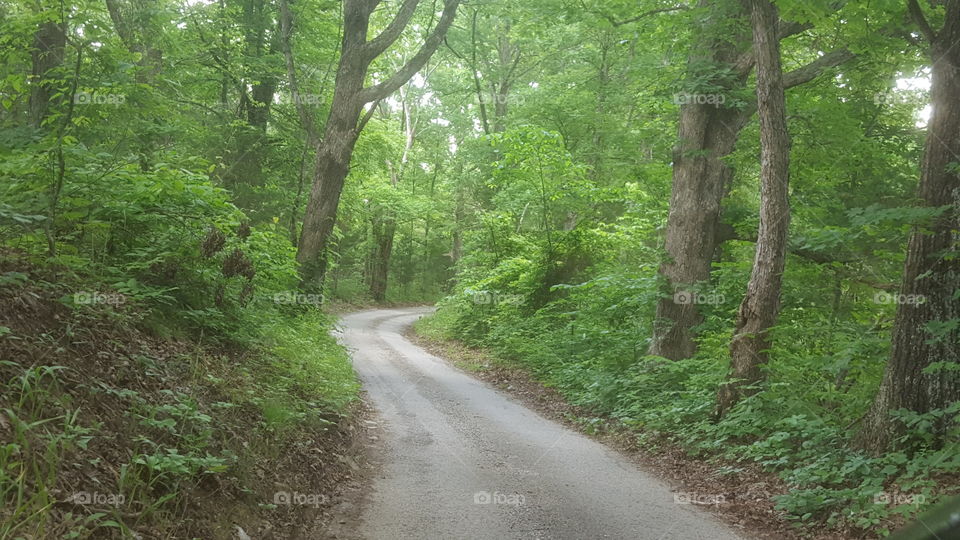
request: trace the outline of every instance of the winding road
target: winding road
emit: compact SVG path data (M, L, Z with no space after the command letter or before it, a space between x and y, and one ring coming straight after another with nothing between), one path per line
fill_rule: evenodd
M332 532L335 538L392 539L697 539L726 540L745 538L676 494L666 485L607 447L540 415L411 343L401 333L431 308L404 308L355 312L342 318L341 340L350 350L357 371L383 428L381 440L375 442L383 464L373 478L372 490L358 510L359 519L344 520ZM711 494L692 494L701 499Z

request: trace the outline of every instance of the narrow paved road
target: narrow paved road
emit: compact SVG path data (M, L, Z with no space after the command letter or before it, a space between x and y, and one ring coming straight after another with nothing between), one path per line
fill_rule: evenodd
M696 539L727 540L741 537L693 505L677 504L671 489L605 446L543 417L409 342L401 333L429 308L361 311L344 317L342 341L350 348L355 366L384 426L383 469L375 476L372 493L362 508L360 520L337 532L337 538L458 540L463 539Z

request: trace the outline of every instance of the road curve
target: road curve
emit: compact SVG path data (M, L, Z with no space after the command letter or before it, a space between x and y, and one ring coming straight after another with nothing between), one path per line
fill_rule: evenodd
M428 307L353 312L342 319L341 341L350 349L355 367L384 427L384 441L380 441L383 467L374 477L372 491L360 511L360 519L337 532L336 538L392 539L695 539L728 540L744 538L693 505L676 503L674 494L666 484L644 472L612 450L572 430L547 419L409 342L401 334L412 322L430 311Z

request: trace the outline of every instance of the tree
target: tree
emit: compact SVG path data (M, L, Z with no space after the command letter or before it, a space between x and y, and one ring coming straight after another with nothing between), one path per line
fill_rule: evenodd
M128 2L124 0L106 0L106 5L112 22L121 42L136 60L138 68L135 77L136 81L145 87L152 87L155 76L162 70L163 56L162 51L157 48L154 42L158 33L156 29L156 15L160 10L160 4L155 0L142 0L134 2ZM156 118L147 118L146 111L140 109L138 113L141 117L137 131L137 148L141 170L146 171L150 169L152 162L151 154L157 143L153 127L162 122Z
M386 295L391 256L393 252L394 238L397 228L397 215L391 208L385 207L382 212L374 212L371 218L371 228L372 238L369 258L370 264L368 279L371 298L378 302L384 302ZM400 97L401 117L400 124L404 137L403 149L399 159L399 163L395 165L392 160L386 160L392 187L397 190L403 181L409 165L410 154L417 136L420 116L416 101L422 96L407 84L400 89ZM429 75L423 81L429 80Z
M317 151L313 184L307 204L297 255L302 286L308 289L321 288L326 268L326 250L333 230L340 198L349 169L351 156L358 136L375 109L370 107L362 116L364 105L385 98L406 83L426 62L437 48L454 20L459 0L446 0L439 21L416 53L399 69L381 82L370 86L364 86L368 70L372 62L397 40L415 13L419 0L405 0L394 18L378 36L368 42L367 32L371 15L380 0L345 0L343 10L343 39L331 106L320 145Z
M785 93L778 35L778 9L768 0L751 0L750 4L757 72L756 90L758 114L760 123L761 157L760 180L761 189L760 222L752 271L745 295L739 307L734 334L730 344L731 362L730 380L720 388L718 396L718 414L722 414L736 403L740 396L749 390L744 387L762 381L761 367L766 363L770 344L768 332L776 323L779 311L782 276L785 266L790 215L788 194L790 140L787 127Z
M255 188L264 184L265 178L263 167L268 147L268 125L271 121L271 108L277 87L278 66L274 66L272 60L283 30L282 25L286 18L280 13L280 32L275 28L273 4L264 0L244 0L241 4L241 13L239 24L242 34L243 45L240 63L242 70L235 83L239 98L238 119L234 126L234 137L227 158L229 165L221 174L224 183L234 191L235 198L242 207L249 208L253 207L253 193Z
M730 190L734 170L724 161L735 149L740 134L756 110L755 102L737 107L734 98L745 90L745 82L753 67L754 57L745 34L738 31L730 36L730 29L746 28L746 14L738 0L704 0L699 7L709 9L715 16L707 18L688 60L687 93L682 94L677 144L673 161L673 182L664 245L666 260L661 264L660 273L666 283L666 293L657 303L654 329L649 354L676 360L691 357L696 351L694 328L703 321L696 303L675 301L674 294L684 289L694 288L709 279L716 248L726 239L721 223L722 202ZM782 75L784 88L790 88L810 82L826 70L854 58L854 54L844 47L821 55L816 60ZM776 37L781 40L809 29L809 25L780 21Z
M880 387L858 435L860 446L878 452L884 450L905 427L890 414L901 409L922 413L943 409L960 399L960 288L960 260L958 256L960 177L960 67L960 0L945 1L944 24L938 32L934 30L916 0L909 0L908 6L911 17L928 44L931 61L931 82L930 95L932 108L921 166L921 174L917 195L925 207L942 211L928 227L915 226L910 235L898 302L892 337L892 350ZM940 415L934 425L935 434L940 442L951 421L948 415Z
M677 146L674 151L673 183L665 241L666 259L660 269L670 292L658 301L654 334L649 353L675 360L690 357L695 351L693 328L702 321L696 303L674 301L673 295L677 288L691 287L708 279L716 245L722 198L730 186L733 170L722 160L734 150L739 133L750 117L732 104L732 95L743 90L753 60L739 60L749 56L744 13L738 0L712 0L701 3L719 16L709 17L690 55L687 77L689 81L710 80L710 88L691 88L692 98L681 103ZM736 35L717 35L721 25L724 32L731 27L737 28ZM714 99L700 104L700 95Z
M31 68L29 104L30 122L33 127L39 128L48 115L52 97L56 91L56 84L54 80L53 70L61 65L64 59L67 40L65 14L54 10L43 11L34 37L31 52L32 63Z

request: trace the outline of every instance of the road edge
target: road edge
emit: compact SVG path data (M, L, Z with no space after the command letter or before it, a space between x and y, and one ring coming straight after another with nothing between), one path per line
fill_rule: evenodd
M640 445L625 430L613 428L610 419L601 418L583 408L569 403L554 389L545 386L521 367L505 365L497 361L491 353L465 345L455 340L442 340L419 334L411 323L402 333L406 339L463 373L488 384L544 417L576 431L612 449L645 472L667 483L674 492L704 492L706 480L717 473L717 465L692 458L679 448L661 444L656 455ZM732 500L750 499L734 505L701 505L702 509L739 533L761 540L847 540L833 533L810 535L794 528L774 507L769 495L787 492L787 486L775 475L751 469L741 480L733 484L742 493L728 493Z

